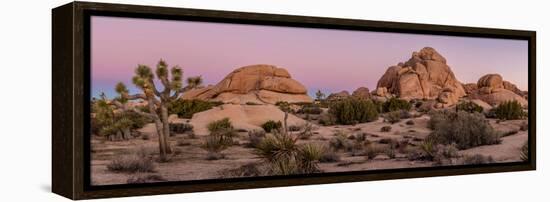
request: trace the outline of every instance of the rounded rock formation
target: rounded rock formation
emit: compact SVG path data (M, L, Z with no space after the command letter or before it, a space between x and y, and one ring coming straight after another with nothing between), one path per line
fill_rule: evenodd
M307 95L307 89L300 83L292 78L287 70L270 65L252 65L239 68L230 73L221 81L217 85L191 90L183 95L181 99L197 99L219 101L226 103L240 104L244 104L248 102L274 104L280 101L285 101L290 103L303 102L310 102L314 101Z
M488 74L483 76L478 80L477 85L478 89L472 91L468 93L471 98L479 99L491 105L497 105L505 101L515 100L525 107L528 103L526 99L523 97L524 93L520 90L515 85L510 82L503 80L502 76L498 74Z
M352 96L359 98L365 99L369 99L371 95L370 96L370 92L368 88L364 87L360 87L356 89L352 94Z
M454 74L446 63L446 59L442 56L434 49L430 47L426 47L418 52L414 52L409 60L404 63L400 63L396 66L389 67L385 73L380 79L377 84L377 89L382 88L386 88L389 94L393 94L403 99L439 99L445 107L456 103L460 97L466 95L465 91L462 85L456 78Z

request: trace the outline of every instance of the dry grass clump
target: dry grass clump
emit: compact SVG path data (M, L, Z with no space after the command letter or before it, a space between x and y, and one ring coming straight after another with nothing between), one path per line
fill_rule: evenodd
M489 164L495 162L492 156L485 156L480 154L476 154L476 155L464 157L463 162L464 164L469 165Z
M392 128L391 126L384 126L381 128L381 132L390 132Z
M218 172L222 179L223 178L227 178L246 177L251 177L262 176L266 175L266 173L262 167L262 166L257 163L248 163L246 164L241 166L237 168L232 169L228 169Z
M253 130L248 132L249 142L247 146L252 148L256 148L261 142L264 138L265 138L266 134L264 131L260 130Z
M127 183L130 184L139 184L148 183L161 182L166 181L166 179L159 175L132 175L127 179Z
M120 156L111 161L107 166L107 169L112 172L132 173L143 172L154 172L155 167L153 161L146 150L143 148L136 153L131 155L126 155Z
M313 127L313 125L311 123L307 122L302 128L301 126L301 130L298 135L300 139L305 140L310 139L313 135L313 131L312 133Z
M521 148L520 153L520 157L522 161L528 161L529 159L529 148L527 140Z

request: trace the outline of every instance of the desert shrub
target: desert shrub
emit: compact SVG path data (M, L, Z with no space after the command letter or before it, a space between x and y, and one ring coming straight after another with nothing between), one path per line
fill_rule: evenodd
M154 172L154 168L155 168L153 160L149 156L145 149L140 149L136 154L130 155L123 155L116 158L110 162L107 166L107 170L114 172L132 173L141 172Z
M493 163L495 162L493 158L490 156L486 156L479 154L475 154L477 155L463 157L465 158L464 159L463 163L467 165L473 165L486 164Z
M514 129L510 130L501 132L500 137L504 137L517 134L519 131L517 129Z
M527 131L528 129L528 123L526 122L522 122L520 126L519 130L523 131Z
M176 145L181 147L182 146L187 146L191 145L191 143L185 140L178 140L176 143Z
M184 133L188 131L192 131L193 130L193 126L191 124L185 123L169 123L170 133L173 134L180 134Z
M288 126L288 131L294 132L299 131L303 128L300 126L294 125L290 125L292 126Z
M217 102L212 102L200 100L196 99L190 100L177 99L168 106L168 110L170 114L176 114L180 117L185 118L190 118L196 113L208 110L216 106L218 106L222 104L223 103Z
M408 111L411 109L411 105L408 101L392 97L387 101L383 103L382 108L384 112L388 112L402 110Z
M321 114L323 111L320 106L312 104L307 104L309 105L303 105L301 109L298 110L298 113L309 114Z
M335 117L336 122L345 125L361 123L373 121L378 118L378 112L373 102L369 100L353 98L347 98L335 102L330 106L329 113Z
M386 151L386 147L385 149L383 146L372 144L370 144L365 147L365 154L368 158L369 159L374 159L377 155L382 154Z
M385 126L381 127L381 132L390 132L392 128L391 126Z
M301 129L300 133L298 134L299 138L304 140L307 139L308 139L313 136L313 131L312 133L313 127L313 125L311 123L307 122Z
M264 131L269 133L273 131L274 130L280 129L282 128L282 124L281 121L276 121L270 120L262 124L262 129L263 127Z
M521 148L520 153L520 157L522 161L528 161L529 159L529 151L528 142L526 141Z
M325 151L319 160L319 161L324 163L333 162L339 162L341 159L340 155L335 151L334 150L326 149Z
M260 130L253 130L248 132L249 139L249 143L248 146L254 148L256 148L260 143L266 135L264 131Z
M458 152L458 150L454 144L450 145L440 145L442 144L435 146L435 152L434 150L431 157L437 166L438 165L448 165L453 163L452 159L456 158L460 156Z
M476 112L481 113L483 112L483 108L475 103L470 101L466 101L468 102L461 102L456 105L456 110L466 111L467 112L472 113Z
M128 111L124 111L119 113L115 113L114 108L106 102L108 101L102 99L102 100L95 101L92 105L92 110L95 115L91 119L91 124L90 129L93 134L101 136L108 137L112 140L118 140L127 139L131 137L131 132L137 129L141 128L152 120L135 112Z
M214 132L226 130L233 130L233 127L231 121L228 119L230 118L224 118L219 120L211 122L212 123L207 124L207 127L208 129L211 133Z
M264 175L264 174L257 163L248 163L237 168L224 170L219 172L219 174L225 178L246 177L253 177L260 176Z
M415 124L413 120L409 120L404 123L407 125L414 125Z
M127 183L130 184L139 184L157 182L161 182L166 181L166 179L159 175L132 175L127 179Z
M456 112L439 112L435 114L429 122L431 127L433 127L433 132L427 137L436 144L443 144L447 145L455 143L458 149L467 149L469 148L483 145L496 144L500 143L500 138L498 134L491 126L482 114L478 113L470 113L462 111ZM443 115L436 115L440 113Z
M388 147L384 150L384 154L388 156L390 159L394 159L396 156L396 148L391 146L389 147Z
M512 101L507 101L500 103L497 107L493 109L495 117L502 120L510 120L521 119L527 115L523 112L523 111L522 107L520 103L514 100Z
M329 146L334 150L350 150L351 146L352 148L352 143L347 139L346 135L342 133L338 133L336 136L329 140Z
M367 140L367 133L361 132L359 133L355 133L357 134L353 135L354 139L359 142L362 142Z
M399 111L393 111L386 113L384 116L384 120L392 124L396 123L400 121L401 121L401 112Z
M329 113L323 113L325 114L321 114L319 117L318 123L321 125L328 126L336 124L336 120L334 116Z
M233 141L232 136L229 135L224 133L217 132L209 135L205 138L204 143L200 146L208 152L207 155L206 159L209 160L215 160L224 158L224 156L221 152L226 149L233 144Z
M249 105L261 105L261 104L254 102L247 102L244 104Z

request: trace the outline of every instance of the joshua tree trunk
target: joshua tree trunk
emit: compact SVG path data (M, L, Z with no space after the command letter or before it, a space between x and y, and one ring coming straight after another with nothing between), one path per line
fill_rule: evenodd
M162 105L161 108L161 121L163 124L163 140L166 144L165 151L166 149L166 153L170 154L171 152L170 144L169 143L168 138L170 135L170 131L168 117L168 110L166 106Z
M285 134L288 134L287 120L288 118L288 112L285 111L284 114L284 120L283 125Z

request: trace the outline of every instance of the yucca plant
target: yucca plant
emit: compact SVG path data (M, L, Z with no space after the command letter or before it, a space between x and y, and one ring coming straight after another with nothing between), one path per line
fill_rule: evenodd
M528 142L525 142L523 146L521 147L520 156L521 160L524 161L528 161L529 159L529 151Z

